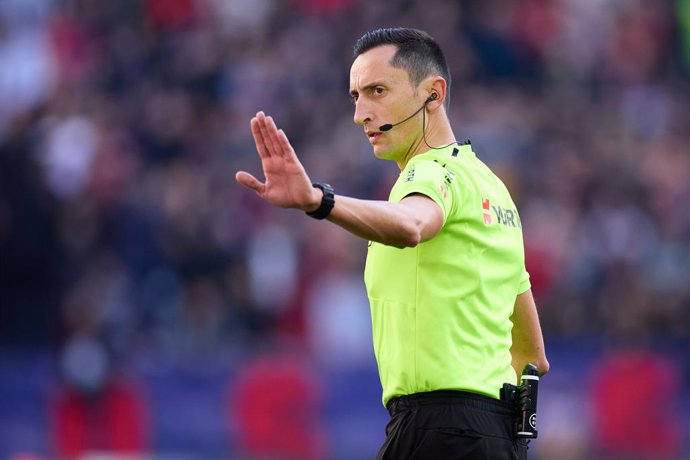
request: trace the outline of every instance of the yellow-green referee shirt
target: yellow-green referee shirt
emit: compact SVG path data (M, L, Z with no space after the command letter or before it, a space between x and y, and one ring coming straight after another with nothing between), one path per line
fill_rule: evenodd
M425 194L442 208L444 219L443 227L435 237L412 248L401 249L370 242L365 271L365 280L371 308L374 346L383 392L384 405L394 396L438 390L465 390L499 398L499 390L504 382L516 383L510 353L512 324L510 320L516 296L530 289L529 277L525 269L521 224L516 208L505 186L473 152L469 144L435 150L413 157L401 173L390 194L389 201L396 202L413 193Z

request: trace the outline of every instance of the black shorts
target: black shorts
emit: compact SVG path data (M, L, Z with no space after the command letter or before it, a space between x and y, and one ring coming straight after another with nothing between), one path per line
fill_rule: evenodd
M485 396L461 391L436 391L393 398L387 405L391 418L386 428L386 439L377 456L377 460L526 460L527 447L525 440L517 440L514 433L515 413L508 403Z

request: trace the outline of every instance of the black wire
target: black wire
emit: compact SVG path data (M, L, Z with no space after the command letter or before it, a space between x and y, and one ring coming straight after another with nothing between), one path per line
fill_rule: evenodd
M423 133L423 140L428 148L438 150L443 149L455 144L461 145L458 141L454 141L445 145L438 147L433 147L426 141L425 124L426 117L425 116L426 110L423 111L423 112L423 127L422 125ZM469 141L465 141L462 145L463 145L470 142Z

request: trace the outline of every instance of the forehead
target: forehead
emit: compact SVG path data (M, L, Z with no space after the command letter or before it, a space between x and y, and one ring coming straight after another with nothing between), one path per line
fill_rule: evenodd
M400 83L409 82L409 77L407 73L404 69L393 67L390 63L397 49L394 45L384 45L369 50L359 55L352 64L350 72L350 89L354 90L365 87L374 82Z

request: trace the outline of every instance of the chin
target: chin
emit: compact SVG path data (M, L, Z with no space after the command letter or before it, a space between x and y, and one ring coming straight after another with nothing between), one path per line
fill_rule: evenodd
M376 158L384 160L389 160L394 159L394 155L393 152L389 151L389 150L378 147L375 146L373 149L373 153Z
M378 159L386 159L385 154L385 153L377 151L375 148L373 151L374 156Z

